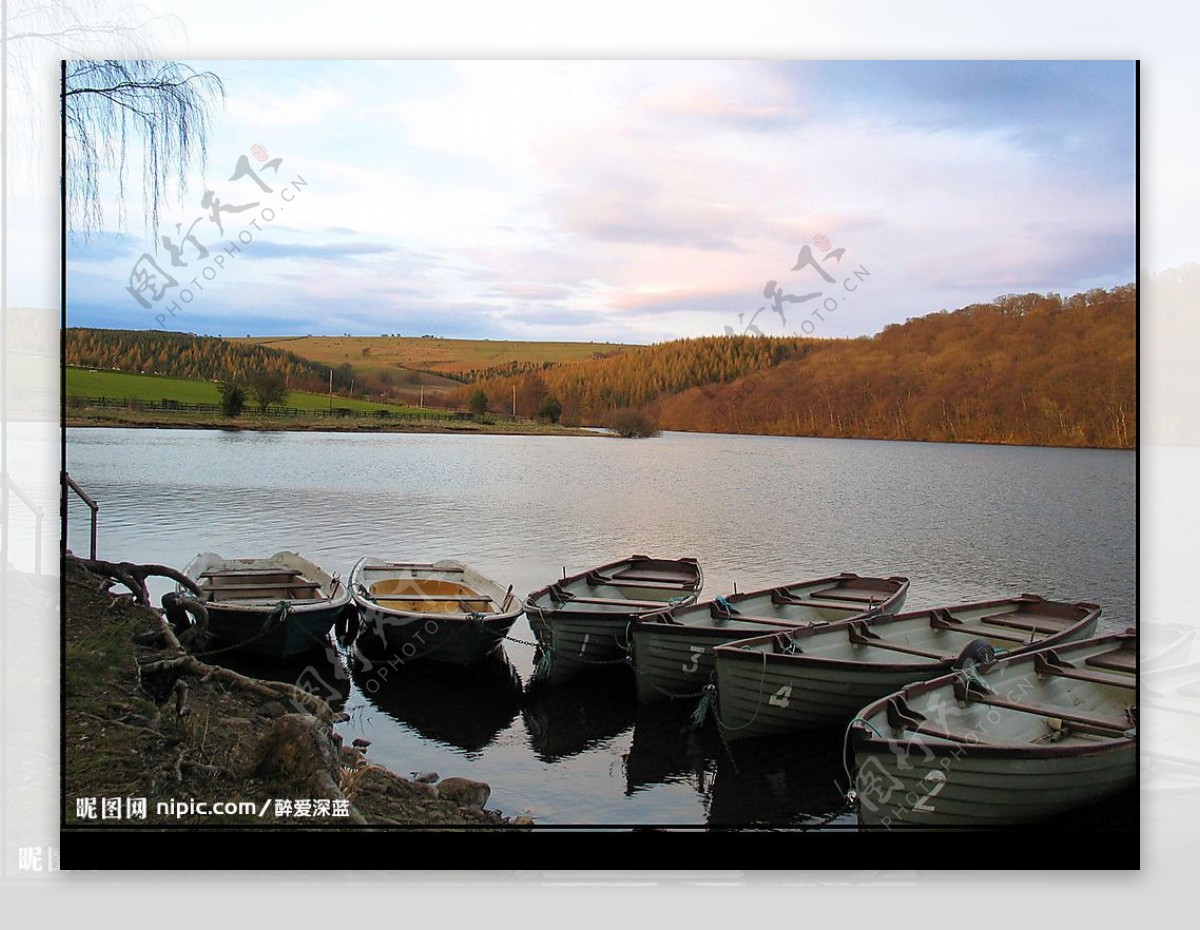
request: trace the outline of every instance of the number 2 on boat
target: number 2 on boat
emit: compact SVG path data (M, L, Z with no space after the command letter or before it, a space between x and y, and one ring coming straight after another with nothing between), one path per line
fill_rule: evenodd
M694 673L698 670L698 663L699 657L705 653L705 647L701 646L691 645L689 648L692 654L690 658L690 662L682 665L682 671L689 674Z
M789 706L792 689L792 685L783 685L769 698L768 704L775 706L785 708Z
M945 786L946 782L945 774L939 769L932 769L925 778L933 783L931 789L914 804L912 811L935 812L936 808L931 805L927 805L926 802L940 793Z

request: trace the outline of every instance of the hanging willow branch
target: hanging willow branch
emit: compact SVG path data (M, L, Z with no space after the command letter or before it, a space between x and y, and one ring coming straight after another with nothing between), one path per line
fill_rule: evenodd
M182 198L191 169L204 167L213 104L224 100L225 90L220 78L210 72L199 73L179 62L140 60L67 61L63 103L67 149L66 193L73 229L87 234L104 226L102 186L106 178L114 178L122 222L130 170L144 174L143 196L146 216L157 241L159 205L171 187ZM131 157L131 148L140 144L140 163Z

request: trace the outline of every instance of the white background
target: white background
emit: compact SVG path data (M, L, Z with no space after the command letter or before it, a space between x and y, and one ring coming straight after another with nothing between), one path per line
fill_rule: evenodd
M1200 186L1196 179L1198 77L1195 12L1181 4L1009 0L1003 3L930 2L907 4L845 0L839 3L610 0L599 5L561 2L281 2L149 0L144 9L176 15L181 25L154 42L149 58L713 57L718 58L1133 58L1142 59L1142 268L1151 272L1200 259ZM1161 834L1144 836L1141 876L999 874L983 872L938 875L921 862L863 863L864 870L890 865L897 885L853 873L814 873L816 844L797 844L795 862L714 863L741 867L795 865L807 887L700 888L670 883L658 889L481 887L429 889L395 884L331 886L309 877L300 884L243 883L219 889L174 885L168 872L149 880L102 887L69 875L0 887L7 925L47 924L60 909L79 921L125 922L140 915L157 923L296 918L432 926L487 922L605 927L629 921L733 926L791 924L907 925L969 922L972 928L1016 920L1039 922L1101 918L1102 926L1185 914L1192 893L1195 839ZM33 141L52 157L10 164L9 265L38 269L45 293L23 294L17 305L58 306L56 59L49 56L10 78L10 107L29 105L41 128ZM1164 519L1194 506L1191 486L1160 458L1171 450L1143 445L1142 581L1192 573L1180 520ZM1150 306L1142 306L1143 371L1151 363L1146 346L1195 341L1192 322L1167 331ZM1143 409L1194 423L1191 396L1175 397L1143 385ZM973 842L961 852L964 866L1020 865L1019 851ZM416 837L397 840L396 864L428 867ZM42 101L11 96L19 78L36 84L48 75L50 90ZM12 172L28 168L42 180L13 186ZM520 842L498 867L522 868ZM25 710L57 720L57 706ZM96 3L90 11L101 16L116 4ZM53 447L46 449L52 479L57 466Z

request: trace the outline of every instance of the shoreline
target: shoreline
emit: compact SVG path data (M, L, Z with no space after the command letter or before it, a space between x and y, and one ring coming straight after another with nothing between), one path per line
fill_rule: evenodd
M189 422L173 418L155 419L124 416L108 417L84 417L69 414L61 425L70 428L114 428L208 430L231 432L320 432L343 433L416 433L462 435L553 436L605 436L609 434L585 428L565 427L549 427L534 423L518 424L486 423L468 420L454 421L444 424L432 420L383 423L375 420L359 420L355 419L311 422L300 420L281 420L277 421L236 419L228 421L205 419Z
M536 425L530 429L520 429L500 424L485 424L460 420L461 426L443 426L430 421L382 424L377 422L330 424L312 424L300 422L263 423L258 421L226 423L209 420L193 423L175 420L162 422L119 418L105 419L68 416L64 426L73 428L203 429L236 432L277 431L302 432L417 433L464 435L557 436L581 436L617 438L613 433L590 427L561 427L549 428ZM1140 452L1141 443L1130 446L1051 445L966 439L951 441L933 439L860 436L835 436L729 432L706 430L686 430L663 427L662 433L678 433L682 435L776 439L809 439L868 442L915 443L930 445L1068 450Z

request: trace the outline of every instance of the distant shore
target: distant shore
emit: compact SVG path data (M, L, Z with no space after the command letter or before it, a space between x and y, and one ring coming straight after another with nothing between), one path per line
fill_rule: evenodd
M72 410L66 415L66 426L74 428L200 429L234 431L296 431L374 433L426 433L529 436L607 436L594 430L528 421L489 422L485 420L388 420L371 418L289 417L268 418L252 417L222 418L201 414L195 415L123 410L86 411Z

